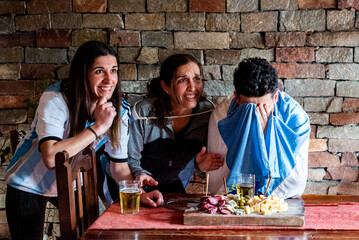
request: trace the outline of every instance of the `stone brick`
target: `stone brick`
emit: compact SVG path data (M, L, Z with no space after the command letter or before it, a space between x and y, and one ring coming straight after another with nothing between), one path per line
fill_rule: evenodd
M261 12L259 13L245 13L241 15L242 31L243 32L262 32L273 31L277 31L277 28L278 16L277 12Z
M331 79L350 80L358 81L359 68L359 64L349 63L350 64L331 64L327 67L329 67L328 72L328 78Z
M317 126L315 125L311 125L310 139L315 138L316 138Z
M276 60L280 62L311 62L315 60L314 53L314 48L308 47L305 47L301 48L277 48L276 51Z
M27 116L27 110L25 109L0 109L0 124L17 124L26 122Z
M0 63L13 63L22 62L24 58L24 49L21 47L17 47L13 48L0 48Z
M82 25L82 15L79 13L59 13L57 14L52 14L51 17L51 25L53 29L80 29Z
M44 28L49 30L50 26L50 19L49 15L45 14L43 15L19 15L15 17L15 23L17 32L18 31L32 31Z
M304 98L293 98L293 100L295 100L303 109L303 106ZM279 81L278 84L279 85L280 85ZM279 89L281 88L279 87L278 87Z
M45 1L41 0L32 0L26 2L26 6L27 12L28 14L49 13L67 12L71 12L72 8L71 4L72 0L49 0Z
M225 0L189 0L189 11L192 12L225 12Z
M309 118L310 118L310 123L313 124L324 125L328 125L329 121L329 114L327 113L307 113Z
M272 65L270 66L274 67L277 71L279 79L280 78L288 78L286 79L295 78L296 76L296 70L297 72L296 64L292 63L274 63L274 62L270 64Z
M187 4L187 0L148 0L147 3L147 8L149 12L186 12L188 8Z
M359 195L359 182L351 182L341 181L338 186L338 194L345 195Z
M349 63L353 61L353 49L349 48L321 48L317 50L316 51L316 62L323 63L334 63L338 62L342 63L344 62Z
M337 180L342 180L351 182L355 182L358 181L359 173L359 169L349 168L351 167L346 167L340 166L342 167L331 167L327 168L327 173L324 178L324 179Z
M23 95L27 96L30 95L34 95L34 82L32 81L22 80L20 81L0 81L0 95Z
M24 100L29 98L29 96L0 96L0 107L1 109L8 108L26 108L26 104L24 101Z
M120 12L124 13L129 12L145 12L146 10L146 0L130 0L132 1L124 0L109 0L108 3L108 11L111 12Z
M70 68L70 64L68 64L66 65L61 67L56 70L56 74L57 78L58 79L60 80L65 79L69 77Z
M159 61L162 62L168 57L171 55L178 54L189 54L196 58L199 63L203 65L204 64L204 60L203 51L199 50L191 50L181 49L177 49L171 50L173 49L161 49L160 47L159 52Z
M240 59L241 57L241 61L244 59L256 57L265 59L269 62L275 61L274 60L274 49L262 49L248 48L246 49L242 49Z
M75 46L79 47L80 46L85 42L93 40L102 42L107 43L107 32L103 31L94 30L84 29L80 29L82 30L77 30L73 31L72 36L72 45Z
M337 96L350 97L354 97L358 98L359 96L359 82L357 81L344 81L342 82L338 82L336 85L336 92Z
M192 49L224 49L229 48L229 41L230 43L229 35L228 33L216 32L175 32L174 35L174 42L175 48Z
M50 78L52 77L52 73L55 71L56 67L56 65L54 64L28 64L24 63L22 64L21 65L21 75L22 79L45 79Z
M117 31L111 31L110 34L110 44L111 46L130 47L138 47L141 45L140 40L140 32L136 31L130 31L121 30Z
M259 9L259 1L257 0L227 0L227 12L250 12L255 11Z
M137 63L137 59L140 53L140 48L119 48L118 52L120 61L120 63Z
M346 152L342 154L341 162L341 166L356 167L358 167L359 165L358 157L353 153L351 152Z
M332 8L336 8L337 6L337 0L298 0L297 2L300 9L315 9Z
M132 14L127 14L125 17L125 27L126 29L135 30L160 30L164 29L165 25L165 16L163 13L153 14L148 14L134 13Z
M20 64L0 64L0 79L19 79L20 77Z
M308 178L306 178L310 181L322 181L326 173L327 172L323 169L308 169Z
M325 18L326 17L325 10L300 10L296 11L282 11L280 15L280 31L284 32L285 31L324 31L326 27L326 23Z
M334 126L318 126L317 133L317 137L320 138L325 138L344 139L359 139L359 127L357 126L350 126L346 125L338 127ZM329 141L329 149L332 150L331 147L331 141ZM344 151L342 152L346 152L348 151Z
M339 167L340 165L339 157L336 155L324 152L312 152L308 153L308 166L309 168L326 167Z
M310 79L306 79L300 80L293 79L289 80L284 80L284 86L285 92L287 92L290 96L294 97L315 96L334 96L334 91L336 83L336 81L328 80Z
M304 99L304 110L307 112L327 112L331 113L336 112L341 112L341 107L343 100L342 98L331 97L323 98L312 98L308 97Z
M352 47L357 47L359 44L359 32L319 32L308 36L307 39L307 43L309 46L313 46L317 47L322 46L333 47L337 46Z
M71 45L71 30L38 30L36 33L37 42L37 46L40 47L70 47Z
M205 51L205 60L206 64L239 64L240 60L240 51L238 50L209 50Z
M342 106L343 112L359 112L359 99L345 98L345 100L343 102Z
M329 140L325 139L310 139L309 150L309 152L320 152L327 151L328 147L327 146L327 141Z
M355 12L353 11L343 10L341 11L327 11L327 29L331 31L351 30L354 28L355 16Z
M12 15L19 14L24 14L25 12L25 6L24 1L1 1L0 4L0 15L4 15L8 14Z
M121 86L122 84L122 91L125 93L142 93L146 92L147 81L122 81ZM121 68L121 65L120 66Z
M305 190L303 194L314 194L323 195L327 195L331 192L334 192L330 190L338 184L335 180L335 182L331 181L318 182L314 182L308 181L306 185L306 186Z
M280 0L276 1L268 0L260 0L261 11L272 10L294 10L298 9L296 0Z
M296 67L296 78L325 78L326 70L324 65L320 64L297 64Z
M119 68L120 76L120 77L122 81L131 80L137 80L137 72L136 65L134 64L120 64Z
M247 33L235 32L231 32L230 35L231 39L230 46L232 48L264 48L264 40L263 36L259 33Z
M359 113L332 113L334 114L330 114L330 123L333 125L339 125L354 124L358 124L359 122Z
M304 46L306 41L306 34L303 32L275 32L277 33L270 32L266 32L265 35L265 46L268 47L297 47Z
M66 63L67 61L67 53L66 49L58 49L38 48L26 48L25 51L25 62L28 63Z
M20 33L4 34L0 34L0 47L10 47L19 46L23 47L30 46L35 46L36 42L35 33L33 32L27 32L25 33Z
M341 9L349 8L353 8L357 10L359 10L359 2L356 0L352 1L354 0L338 0L338 8Z
M344 139L329 139L328 145L330 153L331 152L355 152L359 151L359 140L351 139L346 139L342 138Z
M221 69L219 65L204 65L203 67L202 65L203 73L203 78L206 80L220 80L222 79L221 74Z
M160 68L159 65L138 65L138 80L143 80L147 81L154 78L158 77L160 72Z
M235 71L237 67L237 65L222 65L222 76L223 80L228 81L233 81L234 70Z
M107 0L73 0L73 11L76 12L106 12L107 4Z
M11 16L0 16L0 33L9 33L14 32L15 27L14 24L14 18Z
M86 28L113 28L121 29L125 26L122 19L121 14L83 14L83 27Z
M357 47L355 48L354 49L354 62L358 63L359 61L359 48Z
M239 13L223 14L215 13L211 13L213 14L207 14L206 19L206 30L209 31L240 31L241 27L240 22L241 24Z
M233 84L232 82L217 80L213 80L205 83L204 90L205 94L208 96L227 96L233 94L234 88Z
M203 13L167 13L166 16L166 30L187 31L204 31L205 27L205 14Z
M140 63L143 64L154 64L158 63L158 50L157 48L143 47L142 49L141 47L140 53L136 60Z
M173 48L173 33L169 32L149 31L144 31L141 33L142 37L142 45L148 47L156 47Z

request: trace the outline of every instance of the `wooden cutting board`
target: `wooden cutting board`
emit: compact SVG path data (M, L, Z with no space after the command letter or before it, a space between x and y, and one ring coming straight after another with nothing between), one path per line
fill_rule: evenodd
M304 201L300 199L287 199L286 202L288 202L288 211L280 213L273 213L270 215L262 215L259 213L253 213L246 215L225 215L217 212L216 214L209 214L202 211L196 211L186 210L184 213L184 225L241 225L272 226L296 226L300 227L304 226L305 220L305 216Z

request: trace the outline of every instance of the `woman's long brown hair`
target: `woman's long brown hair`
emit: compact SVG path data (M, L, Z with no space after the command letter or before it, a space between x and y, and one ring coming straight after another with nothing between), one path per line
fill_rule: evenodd
M118 54L108 45L104 43L96 41L89 41L79 47L73 59L70 70L70 75L68 79L62 81L62 91L66 99L68 108L69 108L70 136L74 136L83 131L86 125L86 121L91 118L90 107L91 109L91 94L87 77L87 72L97 57L110 55L115 57L118 65L119 63ZM118 82L112 96L109 100L116 109L117 113L112 125L108 132L112 146L117 149L120 147L120 132L122 96L121 85L118 71Z

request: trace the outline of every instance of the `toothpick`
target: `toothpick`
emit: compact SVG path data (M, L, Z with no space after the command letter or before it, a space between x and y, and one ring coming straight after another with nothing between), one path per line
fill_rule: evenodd
M253 173L253 195L255 195L255 176Z
M209 195L208 194L208 189L209 179L209 175L210 174L206 173L206 191L205 196Z
M223 181L225 193L225 197L228 193L226 185L226 179L224 176Z
M269 186L271 181L272 177L270 176L268 181L264 195L265 196L266 196L268 189Z

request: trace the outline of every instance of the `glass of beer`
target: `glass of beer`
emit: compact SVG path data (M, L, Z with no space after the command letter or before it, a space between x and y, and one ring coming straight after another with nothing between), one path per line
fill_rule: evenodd
M123 180L119 182L120 199L121 209L121 213L124 214L136 214L139 212L140 202L140 182L139 182L135 180Z
M248 196L252 198L254 196L255 182L255 175L253 174L238 174L236 177L236 186L237 194L244 197L248 195Z

